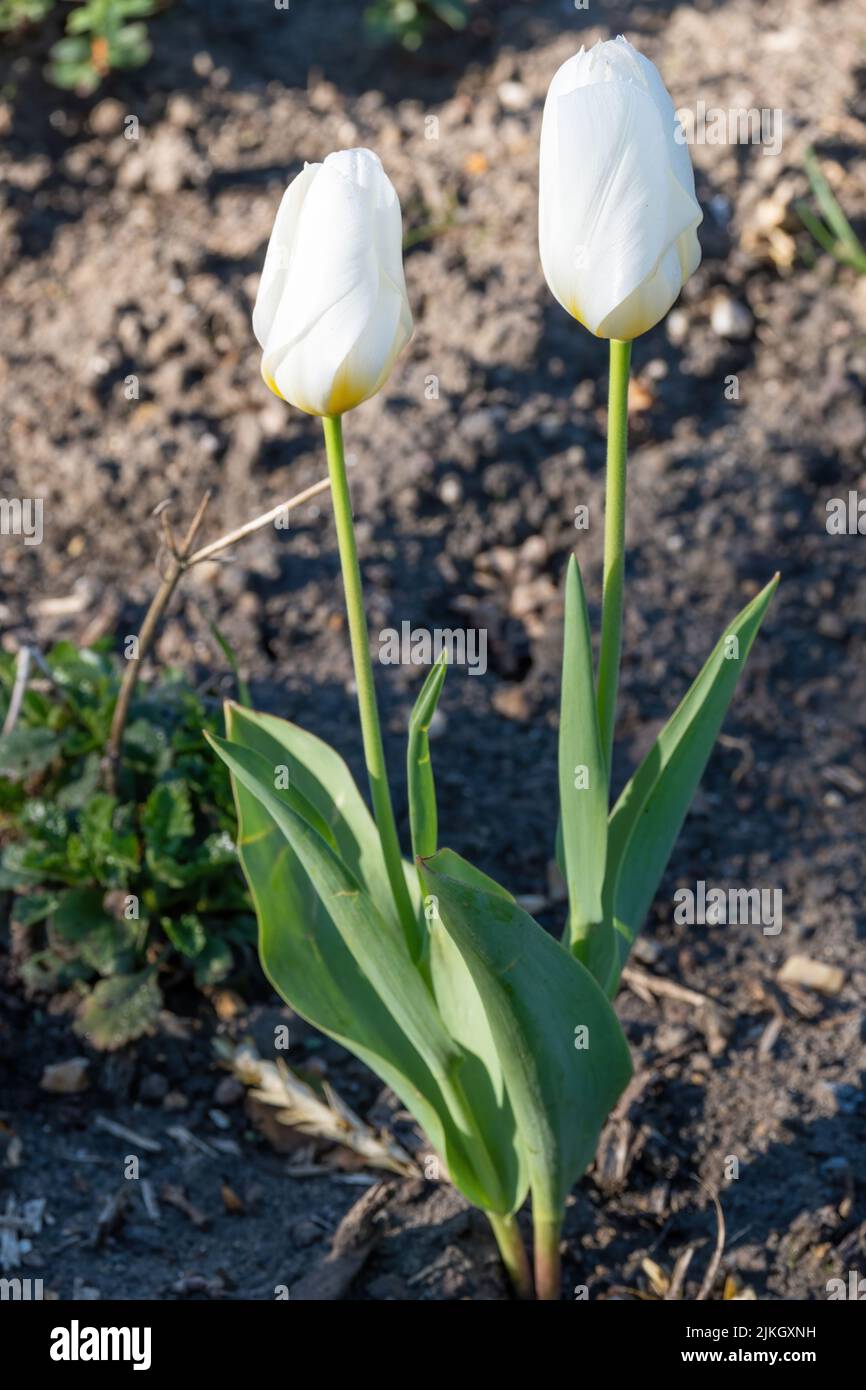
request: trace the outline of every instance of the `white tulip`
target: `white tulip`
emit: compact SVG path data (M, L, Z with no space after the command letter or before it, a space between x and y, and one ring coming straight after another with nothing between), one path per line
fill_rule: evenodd
M539 238L542 265L550 289L565 309L599 337L630 340L651 328L664 316L701 260L696 230L703 217L695 196L690 157L670 97L655 66L621 36L578 53L560 67L549 88L543 116L540 158Z
M283 399L308 413L321 416L340 415L376 393L386 381L396 358L414 331L402 265L402 222L399 199L375 152L361 148L329 154L324 163L308 164L287 188L275 219L253 315L253 329L263 350L262 374L267 385Z

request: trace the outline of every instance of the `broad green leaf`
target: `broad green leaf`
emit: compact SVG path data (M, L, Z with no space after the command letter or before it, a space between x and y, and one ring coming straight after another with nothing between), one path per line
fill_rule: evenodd
M16 925L25 927L37 924L56 911L60 898L54 893L34 893L15 897L10 915L11 919ZM0 881L0 888L6 886Z
M114 975L129 969L134 963L134 953L138 927L138 923L112 917L103 907L103 890L96 888L82 887L65 892L59 896L57 908L50 922L52 944L58 946L57 937L75 946L74 957L101 975Z
M41 993L52 994L62 987L64 983L69 983L70 972L68 963L52 950L46 949L27 956L18 967L18 973L22 982L29 993ZM81 977L77 973L75 978Z
M129 723L124 731L123 744L124 762L129 768L139 772L153 780L162 776L170 769L172 761L172 753L167 732L146 718L137 718Z
M81 811L98 791L101 777L101 758L99 753L95 751L86 757L81 767L80 775L58 790L55 799L59 809L71 811Z
M162 1004L162 997L152 968L134 974L116 976L98 983L84 1002L73 1028L78 1035L85 1037L94 1048L101 1050L114 1050L141 1036L156 1024Z
M571 555L567 570L558 764L562 851L569 896L569 937L572 953L585 964L589 963L590 939L596 952L613 954L613 929L603 921L602 894L607 846L608 779L598 726L590 631L584 592L576 559Z
M136 871L139 863L139 845L135 833L129 829L130 807L120 807L116 798L103 792L97 792L89 799L80 814L77 832L69 835L66 847L69 865L88 877L99 877L104 881Z
M444 848L435 855L437 871L469 886L500 897L510 903L515 901L512 894L495 880L479 870L451 849Z
M137 963L136 952L138 924L132 921L109 919L94 927L78 944L75 959L83 963L101 976L117 976L134 969Z
M274 790L272 752L267 758L244 745L212 738L213 746L232 772L239 819L239 850L258 915L261 964L275 988L300 1015L356 1054L392 1087L445 1159L453 1181L475 1205L502 1212L509 1210L508 1195L499 1189L485 1148L474 1133L457 1075L463 1057L445 1031L423 978L413 964L400 925L380 911L349 867L298 813L293 789ZM228 725L237 738L261 737L261 725L231 706ZM314 778L304 783L331 810ZM346 834L338 819L331 822L339 841ZM350 842L358 863L357 842Z
M500 1185L507 1198L510 1212L517 1210L525 1199L528 1177L521 1149L517 1142L516 1123L496 1043L476 982L457 945L447 932L432 930L428 933L430 977L440 1016L449 1034L459 1045L465 1057L460 1079L469 1105L498 1171ZM435 856L438 870L477 891L499 897L511 904L513 900L503 887L449 850L444 850ZM425 912L434 925L437 919L438 905L434 895L424 898Z
M175 918L163 917L161 921L162 928L170 941L182 955L192 958L199 956L206 944L206 935L204 926L196 913L184 913Z
M605 904L616 921L618 958L606 988L613 993L635 937L649 910L690 804L705 769L751 647L778 583L778 574L732 621L694 682L620 796L610 816Z
M378 910L394 922L399 924L376 825L344 760L326 743L291 722L269 715L246 710L228 701L225 708L228 737L262 756L271 766L271 787L277 768L285 769L289 786L300 792L330 827L339 856L350 872L367 890ZM416 944L420 949L421 929L419 924Z
M0 891L23 889L29 885L41 884L46 877L42 871L41 865L32 862L32 857L27 854L27 844L13 843L5 847L0 860Z
M196 877L194 861L195 850L193 838L195 823L190 790L184 781L172 780L155 786L148 797L141 815L141 823L145 838L145 852L147 867L156 882L171 888L180 889Z
M103 890L91 887L80 887L64 892L59 898L57 908L53 915L52 925L57 933L67 941L80 942L96 929L111 923L112 919L103 906Z
M450 936L475 980L498 1052L517 1123L521 1148L528 1170L536 1216L556 1217L571 1186L593 1157L602 1124L632 1074L628 1046L611 1005L589 971L515 903L439 871L443 863L453 870L453 861L438 855L420 865L426 893L437 901L438 920L431 923L431 935L442 929Z
M233 964L232 952L227 942L215 936L211 936L206 941L202 949L194 961L194 976L196 987L201 988L217 984L226 978L232 970Z
M424 858L436 852L438 831L436 793L429 746L429 728L439 700L447 671L446 656L443 652L426 677L410 717L407 757L407 784L413 854Z
M48 728L19 726L7 734L0 736L0 775L17 781L25 779L45 770L62 751L62 740Z
M159 852L171 851L178 848L178 842L191 837L194 831L194 821L189 791L185 783L177 780L156 785L148 797L142 812L141 821L149 845Z

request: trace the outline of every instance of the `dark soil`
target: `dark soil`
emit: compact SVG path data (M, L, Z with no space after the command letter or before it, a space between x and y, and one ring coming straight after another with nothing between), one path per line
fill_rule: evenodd
M1 495L45 497L45 544L1 543L3 644L134 633L154 586L155 506L167 497L179 523L212 487L211 535L243 522L317 480L324 468L317 423L280 405L262 386L249 309L281 189L307 160L355 143L377 148L399 191L413 244L406 273L418 329L387 390L345 422L371 627L482 627L490 634L487 675L449 674L435 751L442 839L521 894L543 895L538 917L553 928L562 914L551 888L562 574L576 544L597 628L602 536L606 353L557 307L541 278L535 237L537 141L544 91L555 69L579 44L623 30L659 64L677 105L781 107L786 138L778 158L747 146L694 146L705 260L670 318L635 344L626 634L616 779L621 785L734 613L778 569L783 581L648 922L636 964L708 997L703 1007L623 988L618 1006L634 1051L638 1085L569 1208L563 1293L585 1284L593 1298L652 1291L652 1261L668 1274L689 1245L697 1247L684 1292L694 1298L714 1245L716 1216L704 1188L720 1189L728 1233L720 1276L761 1298L825 1298L828 1278L866 1267L863 804L866 791L866 558L862 536L828 536L826 502L866 486L866 280L814 251L792 208L807 192L803 151L814 144L849 218L866 230L866 61L857 0L593 6L589 16L557 0L482 6L468 35L436 38L416 56L364 46L357 4L271 6L186 1L152 23L156 54L148 69L113 81L95 107L45 87L34 62L14 64L4 85L0 256L6 281L0 341ZM264 991L230 1019L178 992L172 1030L114 1057L92 1057L90 1090L61 1098L38 1089L43 1067L80 1052L62 1012L35 1013L8 981L0 1014L0 1201L46 1198L46 1220L21 1268L61 1296L270 1298L312 1270L371 1175L317 1154L322 1176L296 1177L238 1104L219 1105L214 1035L273 1037L274 1006ZM333 526L324 503L239 547L233 563L196 570L176 600L157 652L203 679L222 664L207 627L214 617L237 651L257 704L301 722L338 746L361 773ZM506 1297L487 1224L445 1184L396 1179L376 1228L381 1237L347 1293L357 1299ZM783 890L784 928L676 926L672 894L699 881ZM142 1175L184 1189L208 1227L164 1201L157 1224L135 1194L111 1230L97 1224L131 1147L93 1124L99 1114L161 1143L142 1157ZM295 1020L290 1063L322 1069L361 1115L391 1115L375 1077ZM421 673L387 666L378 679L398 804L406 721ZM846 982L835 996L778 988L777 969L794 953L842 967ZM746 311L742 338L716 332L720 295ZM590 531L574 530L574 508L589 505ZM141 122L137 142L122 135L127 114ZM205 1149L168 1134L180 1123ZM226 1210L224 1183L244 1209Z

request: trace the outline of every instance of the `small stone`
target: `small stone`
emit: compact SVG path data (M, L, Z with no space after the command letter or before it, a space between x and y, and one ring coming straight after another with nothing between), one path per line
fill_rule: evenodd
M820 1170L825 1176L832 1177L846 1176L850 1171L850 1164L847 1158L842 1155L836 1155L824 1161L820 1166Z
M531 95L528 89L517 81L504 81L498 86L497 93L500 103L505 110L517 112L526 110L531 103Z
M492 703L495 710L501 715L507 718L525 721L531 717L531 709L525 692L521 685L510 685L498 688L492 696Z
M684 310L674 308L667 317L666 327L668 338L672 345L676 347L684 345L690 330L690 324L688 316Z
M72 1094L86 1090L89 1084L87 1073L90 1064L88 1058L76 1057L65 1061L45 1066L40 1082L40 1088L53 1094Z
M121 102L113 98L106 98L98 103L92 110L89 120L90 127L94 134L101 136L109 136L122 133L122 126L125 110Z
M245 1087L239 1079L233 1076L226 1076L221 1079L214 1090L214 1100L219 1107L226 1108L238 1104L243 1098L245 1094Z
M848 636L848 627L844 618L841 614L828 610L820 613L816 626L819 634L833 641L844 641Z
M689 1029L681 1025L663 1023L657 1029L653 1040L656 1050L663 1054L671 1052L682 1046L688 1039L690 1035Z
M171 1090L165 1096L163 1102L163 1109L170 1111L180 1111L188 1108L189 1102L188 1098L182 1093L176 1090Z
M463 416L460 423L460 432L470 443L479 445L490 439L492 433L495 429L495 418L492 411L488 409L480 409L470 412Z
M628 384L627 408L629 414L637 414L645 412L651 408L655 402L655 397L653 393L646 385L636 378L631 378Z
M786 960L778 973L777 978L781 984L794 984L830 995L836 995L842 990L845 978L844 971L839 967L831 966L802 955L793 955Z
M463 490L460 479L454 475L448 475L442 481L439 488L439 499L445 506L455 506L462 500Z
M127 154L120 165L117 177L118 186L131 192L143 186L147 175L147 166L142 154L136 151Z
M222 1182L220 1191L223 1204L227 1214L240 1215L244 1214L246 1209L243 1201L228 1183Z
M318 112L325 112L333 109L338 103L340 98L338 89L333 83L320 79L308 93L308 101L311 108Z
M749 339L754 331L754 319L749 309L739 301L725 295L716 299L711 312L711 327L717 336L731 340L742 341Z
M190 163L191 148L185 137L171 129L167 128L159 131L153 136L147 164L147 179L150 190L156 195L172 195L178 192L185 182Z
M860 776L851 768L840 765L834 765L824 769L823 778L852 797L859 797L866 789L866 784Z
M654 965L658 963L662 953L658 943L645 935L640 935L636 938L633 948L633 953L636 959L646 965Z
M517 562L517 552L505 546L498 545L478 555L476 563L478 569L483 572L493 574L501 578L507 578L513 575Z
M144 1101L152 1103L159 1103L164 1100L169 1090L169 1084L165 1076L159 1073L149 1073L143 1078L139 1090L139 1098Z
M220 989L213 992L211 1001L218 1018L222 1021L231 1021L247 1010L245 1002L237 992L229 989Z
M197 115L195 105L188 96L182 93L175 93L170 99L167 105L166 113L171 124L181 128L195 126L197 119Z
M556 586L545 574L527 582L516 584L511 596L510 611L515 618L523 618L542 609L556 598L557 594Z
M520 548L519 555L519 565L522 570L537 571L546 565L548 558L548 546L542 535L535 534L529 537Z

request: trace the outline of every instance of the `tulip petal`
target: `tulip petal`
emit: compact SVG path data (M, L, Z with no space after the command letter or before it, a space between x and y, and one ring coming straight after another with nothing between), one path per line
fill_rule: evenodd
M654 273L646 279L602 321L596 330L599 336L606 338L631 339L653 326L665 315L676 299L687 276L682 270L679 249L684 237L680 239L666 251ZM697 246L697 238L692 235L690 240Z
M290 184L284 194L277 212L267 250L253 314L253 329L260 346L264 349L270 333L288 275L290 254L302 205L312 182L321 168L321 164L306 164L303 170Z
M597 334L610 314L659 272L661 279L650 295L652 303L661 302L666 276L662 264L668 250L688 228L697 224L701 210L671 173L667 139L661 115L650 94L636 83L608 81L581 87L554 99L542 138L542 261L553 292L571 313ZM627 336L635 336L652 325L639 316L639 323Z
M694 178L689 155L670 97L655 66L621 37L581 51L561 66L550 84L542 125L539 230L542 265L552 292L563 306L598 336L630 339L652 327L674 302L683 283L700 263L700 248L695 231L703 216L694 195Z
M265 343L263 374L284 398L313 414L340 414L378 390L387 377L396 356L411 336L412 325L402 268L402 227L399 202L377 156L368 150L352 150L330 155L309 185L294 227L288 270L280 286L278 301Z
M628 49L637 62L650 94L660 112L668 142L668 148L673 170L681 187L693 198L695 191L694 173L683 129L677 117L673 102L655 65L621 36L615 42Z

